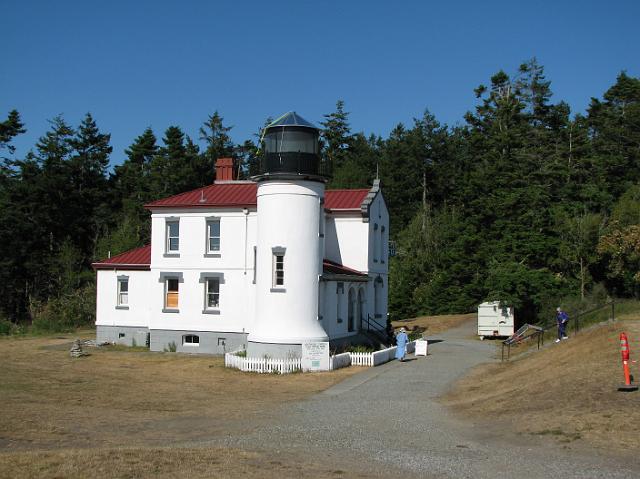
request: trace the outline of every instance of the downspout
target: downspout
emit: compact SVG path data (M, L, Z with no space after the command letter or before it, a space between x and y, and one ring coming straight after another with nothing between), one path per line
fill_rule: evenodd
M248 217L249 211L247 207L243 208L243 212L245 219L245 233L244 238L245 242L244 247L244 274L246 277L247 269L247 256L248 234Z

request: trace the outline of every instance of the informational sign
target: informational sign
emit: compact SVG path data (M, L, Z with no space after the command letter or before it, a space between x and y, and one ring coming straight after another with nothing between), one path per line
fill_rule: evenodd
M427 356L428 352L428 342L425 340L416 340L415 345L415 356Z
M303 371L329 371L329 342L306 342L302 344L302 367Z

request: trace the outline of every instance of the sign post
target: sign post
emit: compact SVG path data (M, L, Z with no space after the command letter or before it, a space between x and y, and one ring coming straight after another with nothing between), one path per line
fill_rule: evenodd
M415 356L427 356L428 354L428 341L423 339L420 339L415 341Z
M302 358L301 365L303 371L308 371L312 372L317 371L329 371L329 342L306 342L302 344Z

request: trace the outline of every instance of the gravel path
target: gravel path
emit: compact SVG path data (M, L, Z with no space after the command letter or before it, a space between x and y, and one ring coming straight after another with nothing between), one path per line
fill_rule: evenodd
M360 373L308 400L285 407L256 424L247 425L245 430L211 442L228 446L267 451L277 456L290 454L303 456L317 462L334 464L337 469L348 469L379 477L390 477L401 473L402 477L487 478L623 478L638 477L640 463L619 462L609 456L580 447L555 445L541 438L519 436L457 419L436 398L471 367L494 359L496 349L493 341L481 342L473 338L475 323L470 323L432 338L428 357L411 358L405 364L395 361Z

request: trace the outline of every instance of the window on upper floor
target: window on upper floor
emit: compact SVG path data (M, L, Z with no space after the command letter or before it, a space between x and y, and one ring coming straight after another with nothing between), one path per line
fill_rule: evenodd
M380 237L380 261L381 263L385 263L388 249L386 251L384 247L385 243L385 233L386 229L385 226L381 226Z
M273 251L273 270L272 287L276 289L284 288L284 256L285 258L284 251Z
M175 277L167 277L165 280L165 293L164 306L166 310L177 311L179 306L179 278Z
M207 220L206 226L207 234L207 253L211 254L220 253L220 218L212 218Z
M124 308L128 307L128 295L129 277L118 277L117 288L117 306Z
M166 220L166 253L179 253L179 220Z

